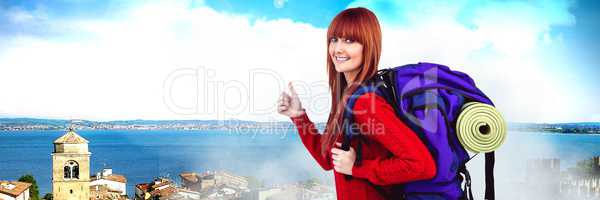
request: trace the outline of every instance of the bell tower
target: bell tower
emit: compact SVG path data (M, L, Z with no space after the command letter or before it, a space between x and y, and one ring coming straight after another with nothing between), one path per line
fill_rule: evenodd
M54 141L54 150L52 154L52 181L53 195L54 199L69 200L89 200L90 166L90 156L91 154L88 150L88 141L74 132L74 130L70 128L65 134Z

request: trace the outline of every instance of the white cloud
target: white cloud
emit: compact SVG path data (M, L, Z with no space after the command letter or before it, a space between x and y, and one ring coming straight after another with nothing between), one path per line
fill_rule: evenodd
M382 23L384 34L381 66L387 67L419 62L432 62L447 65L454 69L468 73L504 114L508 121L545 122L584 121L589 115L587 108L594 106L590 96L576 87L579 83L566 83L564 75L552 69L557 67L546 65L550 63L559 66L565 58L549 58L543 57L545 49L564 48L559 37L551 35L550 31L553 26L574 24L574 17L569 11L569 2L539 3L510 1L481 3L477 1L442 2L432 1L375 1L355 1L348 7L361 6L374 10Z
M315 121L324 121L329 108L329 96L326 84L324 30L288 19L251 21L250 17L218 12L206 7L189 8L186 3L152 2L129 9L116 19L47 20L44 27L60 33L61 37L47 37L23 35L12 37L0 46L0 111L7 115L16 115L110 120L139 118L150 119L187 119L238 118L254 120L287 120L277 114L273 106L287 81L295 80L305 106ZM403 10L402 16L395 16L384 10L373 9L383 23L383 54L380 66L387 67L422 61L441 63L470 74L482 90L490 96L509 121L551 122L556 121L579 121L589 119L587 109L595 102L570 84L564 84L559 76L545 66L549 58L539 57L544 48L561 48L559 36L548 34L552 26L575 23L566 3L543 7L532 4L508 2L476 5L464 20L457 16L465 12L465 1L440 6L428 1L421 3L399 3L391 6ZM167 85L171 93L165 105L165 80L190 68L196 74L202 65L209 75L205 77L181 76L173 85ZM191 114L183 115L191 110L178 108L175 104L185 107L196 107ZM43 12L21 14L25 16L43 16ZM361 5L368 7L373 3L364 1ZM253 71L256 79L248 78ZM267 112L256 111L268 108Z
M194 118L208 119L238 118L255 120L286 119L277 115L274 106L280 92L289 80L300 80L313 84L325 81L323 40L324 30L289 20L257 20L251 23L246 17L220 13L205 7L189 9L185 4L152 3L135 8L125 18L117 20L54 20L51 25L62 27L70 31L63 33L75 38L44 38L32 36L15 36L3 47L9 49L0 55L0 90L4 95L0 100L1 110L6 113L33 116L97 119L103 120L140 118L149 119L169 119ZM210 110L201 109L191 115L181 115L174 112L163 102L164 82L172 72L187 68L199 69L200 65L215 75L206 79L183 76L171 85L174 103L188 108L208 102ZM197 96L197 82L206 83L210 89ZM250 76L253 71L257 73L253 92L250 96ZM253 112L251 111L268 108L269 112ZM326 88L321 88L322 92L327 93Z

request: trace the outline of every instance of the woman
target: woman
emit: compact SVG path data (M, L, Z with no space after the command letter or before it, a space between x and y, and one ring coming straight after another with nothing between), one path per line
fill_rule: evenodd
M279 101L278 112L291 118L293 122L297 127L303 143L313 157L323 169L328 170L334 169L337 196L339 200L352 199L398 199L403 196L398 185L406 182L429 179L435 175L436 170L434 162L428 150L413 131L412 131L395 116L393 109L384 99L372 93L367 93L359 97L352 109L354 119L360 129L362 139L352 141L350 151L344 151L340 149L342 137L341 124L346 100L356 89L360 84L376 74L381 50L381 32L377 18L372 12L364 8L350 8L339 13L332 21L327 32L328 45L327 58L327 67L332 100L331 109L324 134L321 135L307 116L291 83L289 84L290 94L283 92ZM361 159L360 163L356 163L357 151L357 145L361 145L360 155ZM348 174L353 178L345 178Z

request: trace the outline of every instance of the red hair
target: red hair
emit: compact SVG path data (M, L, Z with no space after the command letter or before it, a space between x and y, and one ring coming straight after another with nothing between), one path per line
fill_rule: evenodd
M331 38L343 38L355 41L363 45L363 62L359 68L359 71L352 83L347 83L344 74L336 71L332 58L327 54L327 67L329 82L329 86L331 93L331 109L322 141L322 155L326 156L328 151L333 147L339 136L342 132L342 118L347 98L354 92L359 85L377 73L377 68L381 53L381 29L377 18L374 13L365 8L360 7L356 8L350 8L343 11L334 18L328 28L327 35L327 43L328 49Z

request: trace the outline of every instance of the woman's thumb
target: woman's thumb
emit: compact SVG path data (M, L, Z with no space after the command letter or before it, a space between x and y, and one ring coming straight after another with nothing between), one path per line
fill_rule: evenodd
M292 82L289 82L288 86L290 91L291 96L297 96L297 94L292 84Z

